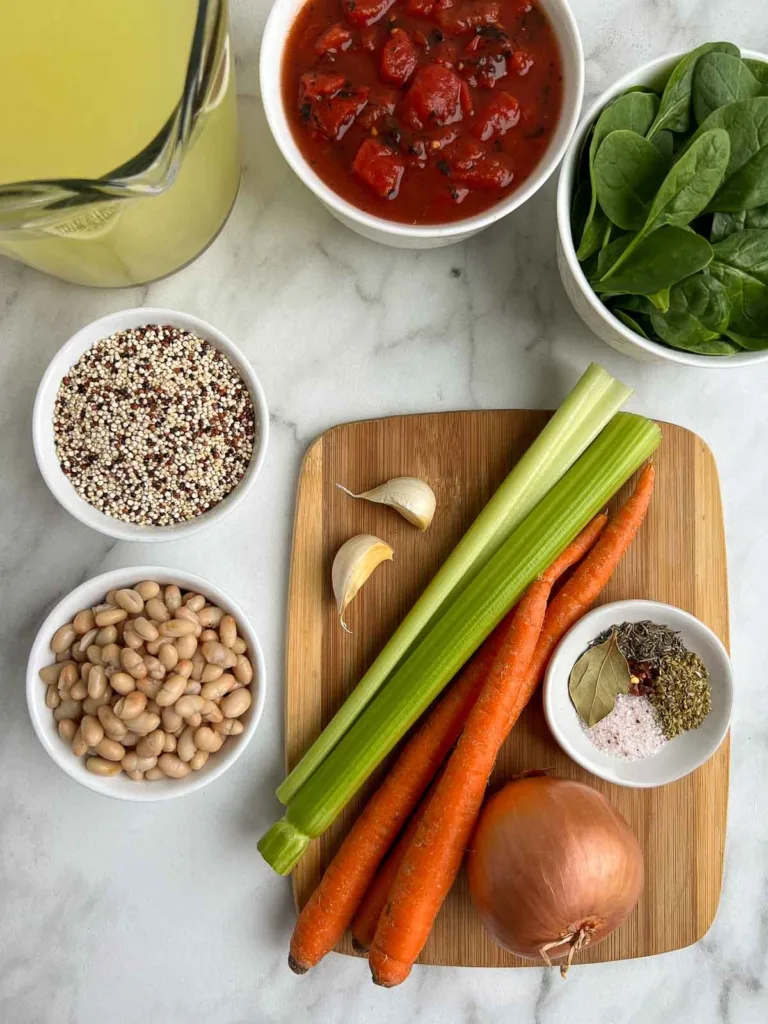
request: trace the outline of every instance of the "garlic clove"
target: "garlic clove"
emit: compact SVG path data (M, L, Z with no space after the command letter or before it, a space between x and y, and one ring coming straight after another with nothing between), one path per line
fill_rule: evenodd
M351 632L344 621L345 610L377 566L384 560L393 560L393 549L383 541L373 535L361 534L349 539L339 550L334 559L332 569L332 583L341 625L347 632Z
M424 531L430 526L436 509L436 497L431 487L422 479L411 477L398 477L389 480L373 489L357 494L340 484L335 485L351 497L362 499L391 506L409 522Z

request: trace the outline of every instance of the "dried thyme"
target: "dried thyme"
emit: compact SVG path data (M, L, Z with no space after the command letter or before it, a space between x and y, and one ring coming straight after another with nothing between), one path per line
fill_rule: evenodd
M615 631L619 648L628 661L642 662L657 668L663 658L679 657L688 652L679 634L665 625L660 625L648 620L637 622L625 622L603 632L590 646L603 642Z

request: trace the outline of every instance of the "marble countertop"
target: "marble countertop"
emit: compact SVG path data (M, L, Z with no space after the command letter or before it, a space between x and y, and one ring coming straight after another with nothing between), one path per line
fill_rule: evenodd
M592 338L571 309L556 274L553 181L516 214L470 242L427 254L389 250L360 239L332 220L286 168L268 133L258 95L258 48L268 0L235 0L234 21L246 170L239 200L224 232L199 261L168 281L123 292L85 291L0 259L0 631L4 653L0 679L0 1019L7 1024L300 1024L386 1024L517 1021L544 1024L680 1022L747 1024L766 1019L768 972L768 817L763 799L768 775L768 693L761 664L766 618L762 591L768 566L768 466L759 440L768 429L768 366L724 372L636 364ZM695 429L712 447L720 469L728 535L733 653L737 686L725 881L720 909L712 931L695 947L647 960L578 968L564 985L554 972L421 968L396 992L376 990L360 962L333 955L308 977L296 978L284 963L293 917L289 883L269 873L255 851L256 840L277 809L272 793L281 774L283 621L294 487L301 455L314 436L339 421L413 411L556 405L590 360L597 360L637 389L630 407ZM269 669L266 713L249 751L220 782L181 800L153 806L110 802L74 784L49 760L32 733L24 705L24 668L28 649L46 608L79 582L109 568L144 562L183 567L211 578L243 604L262 639ZM241 343L262 379L272 411L272 438L261 480L249 500L221 527L187 541L152 548L112 542L75 522L53 501L36 469L31 444L31 406L39 378L57 347L83 323L112 310L144 304L180 308L211 320ZM587 55L587 96L593 96L626 70L658 55L720 37L768 51L764 0L574 1Z

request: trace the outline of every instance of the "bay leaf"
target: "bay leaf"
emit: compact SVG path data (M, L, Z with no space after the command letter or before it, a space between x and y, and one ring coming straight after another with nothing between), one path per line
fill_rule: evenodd
M589 727L596 725L612 711L618 694L625 694L629 691L631 676L628 664L618 645L617 633L614 629L608 640L587 650L575 663L569 677L569 693L579 715Z

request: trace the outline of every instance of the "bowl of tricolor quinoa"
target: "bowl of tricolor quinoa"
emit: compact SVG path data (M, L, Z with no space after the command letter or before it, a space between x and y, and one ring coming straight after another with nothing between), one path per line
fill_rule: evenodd
M219 522L240 504L256 480L266 453L269 423L265 392L245 355L221 331L197 317L169 309L137 308L110 314L82 328L56 353L39 385L33 415L33 440L38 465L49 489L64 508L87 526L123 541L165 541L178 539Z

